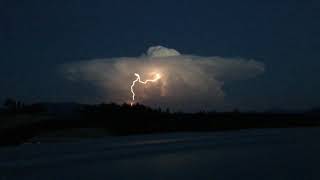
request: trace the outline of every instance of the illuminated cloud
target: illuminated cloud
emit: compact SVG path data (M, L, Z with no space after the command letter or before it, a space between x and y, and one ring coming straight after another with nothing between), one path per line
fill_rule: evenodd
M69 80L78 81L88 81L104 92L102 101L122 103L125 102L130 103L131 99L131 94L130 87L133 81L136 77L133 73L139 73L142 80L149 79L153 77L155 73L159 73L162 77L157 82L146 84L135 85L136 101L141 103L155 107L168 107L177 110L192 110L211 109L217 107L222 104L225 94L223 90L224 83L228 81L246 79L254 77L264 72L264 64L257 61L238 58L211 57L207 57L192 55L184 55L173 49L169 49L161 46L155 46L149 48L146 53L138 57L126 57L99 59L70 63L63 66L63 71L65 75ZM91 94L92 98L96 95Z

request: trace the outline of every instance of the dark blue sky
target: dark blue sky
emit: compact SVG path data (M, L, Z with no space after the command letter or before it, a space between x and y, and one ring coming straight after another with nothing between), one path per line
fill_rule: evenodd
M251 108L304 108L320 106L320 41L320 1L282 1L278 0L260 1L199 1L178 1L168 0L156 1L92 0L88 1L80 0L61 1L25 0L5 0L0 2L0 101L7 97L13 97L27 101L74 101L79 97L88 95L92 89L65 81L57 71L59 65L68 62L86 59L121 56L138 56L150 46L155 45L161 45L176 49L183 54L193 54L201 56L216 56L253 58L266 64L266 72L257 78L244 81L238 81L225 85L226 99L233 106L245 106Z

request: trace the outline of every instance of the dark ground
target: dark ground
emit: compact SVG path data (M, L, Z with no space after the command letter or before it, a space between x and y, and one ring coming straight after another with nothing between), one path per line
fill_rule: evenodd
M312 111L295 113L253 112L240 112L236 111L230 112L210 112L188 113L172 113L168 110L154 109L138 104L131 106L127 104L120 105L114 104L86 105L74 104L43 104L21 105L5 109L0 113L0 145L15 145L23 143L34 137L37 137L51 132L64 131L72 131L75 129L86 128L103 130L106 135L125 135L155 133L174 132L201 132L218 131L233 130L253 128L275 128L298 127L311 127L320 126L320 115L319 111Z

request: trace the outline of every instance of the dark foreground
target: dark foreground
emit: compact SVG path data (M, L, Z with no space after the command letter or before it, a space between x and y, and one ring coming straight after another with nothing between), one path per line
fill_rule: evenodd
M179 132L208 132L245 129L254 128L281 128L304 127L320 127L320 111L312 111L295 113L255 112L240 112L236 111L230 112L211 112L189 113L172 113L168 110L154 109L141 105L136 105L132 106L125 104L121 105L111 104L89 105L71 104L34 104L29 106L15 107L0 113L0 145L16 145L28 142L32 139L54 133L63 131L62 136L60 132L60 138L65 138L72 132L76 132L75 129L92 129L86 133L81 133L81 138L91 137L93 134L97 134L99 128L99 137L158 133ZM76 133L72 135L77 137Z
M0 179L31 179L44 179L51 180L74 179L137 179L141 180L160 179L227 179L252 180L261 179L284 180L303 179L316 180L320 179L320 146L318 142L320 135L320 128L279 128L275 129L248 130L208 133L175 133L113 137L69 143L65 142L32 144L26 144L14 147L0 147Z

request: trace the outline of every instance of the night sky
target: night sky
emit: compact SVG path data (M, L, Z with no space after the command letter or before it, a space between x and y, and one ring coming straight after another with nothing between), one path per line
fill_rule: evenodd
M226 94L225 101L231 107L255 109L259 110L276 108L285 109L300 109L316 107L320 107L320 22L320 2L314 1L282 1L278 0L260 1L177 1L169 0L155 1L93 0L89 1L79 0L61 1L25 0L1 0L0 6L0 98L2 102L7 97L12 97L26 102L47 101L76 101L95 92L89 85L70 82L65 79L59 71L59 65L81 60L100 58L140 56L149 46L160 45L175 49L184 54L194 54L200 56L208 56L237 57L256 60L265 63L265 73L251 79L226 83L223 88Z

